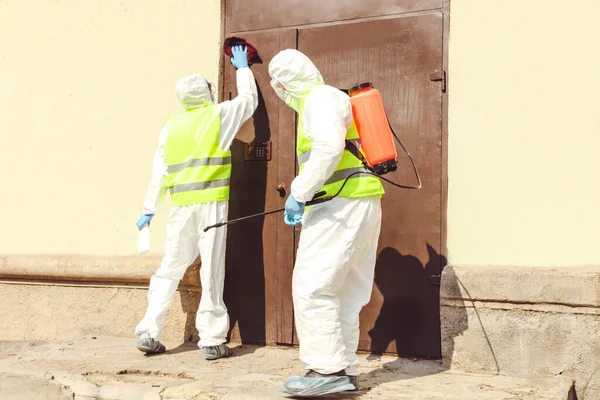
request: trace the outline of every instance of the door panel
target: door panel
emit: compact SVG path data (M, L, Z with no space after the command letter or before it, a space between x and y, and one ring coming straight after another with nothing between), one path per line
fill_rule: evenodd
M373 17L441 8L444 0L401 0L353 1L291 0L229 0L226 7L229 25L228 29L232 32L241 32L261 29L285 27L356 19L358 18Z
M371 301L363 310L360 321L361 329L359 349L377 352L395 352L399 354L437 357L441 355L439 308L439 287L436 282L442 268L441 243L441 219L442 99L441 82L430 82L430 73L442 70L443 21L441 12L390 19L299 29L298 48L312 60L322 73L326 83L339 88L348 88L360 82L372 82L381 93L390 122L417 164L423 183L422 190L403 190L384 183L386 194L382 200L383 220L375 273L375 283ZM405 184L416 184L411 162L398 145L399 170L384 177Z
M228 228L225 300L230 314L233 340L248 343L292 343L293 315L291 292L291 280L293 265L293 230L287 228L281 221L281 213L233 224ZM252 66L259 93L259 104L252 119L244 124L232 146L232 175L229 220L282 207L287 198L276 190L278 184L283 184L287 190L294 176L295 113L279 99L271 88L267 62L282 49L296 47L296 30L288 29L275 32L246 34L245 38L256 47L265 63ZM246 143L261 143L271 141L271 161L246 161ZM229 64L229 58L224 58L225 65L223 95L225 99L237 96L235 71Z

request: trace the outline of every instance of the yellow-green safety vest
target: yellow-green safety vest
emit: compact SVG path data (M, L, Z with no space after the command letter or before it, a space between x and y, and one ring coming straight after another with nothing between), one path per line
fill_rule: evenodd
M339 197L356 198L372 196L377 196L381 197L385 192L383 186L378 178L368 174L361 161L348 150L344 150L342 158L331 177L326 182L321 190L326 191L328 196L335 195L342 186L347 177L356 172L360 172L349 179L340 193ZM304 165L310 156L312 145L312 141L305 135L303 125L303 114L306 95L301 99L298 116L297 137L297 142L296 151L298 159L299 171L302 171ZM346 136L346 140L353 142L356 147L361 151L360 141L354 120Z
M167 166L167 176L165 180L165 185L170 191L172 205L180 206L226 200L229 199L231 168L231 152L222 150L219 146L220 126L220 117L218 107L211 104L207 104L200 107L182 113L169 116L167 122L168 132L164 149L164 155Z

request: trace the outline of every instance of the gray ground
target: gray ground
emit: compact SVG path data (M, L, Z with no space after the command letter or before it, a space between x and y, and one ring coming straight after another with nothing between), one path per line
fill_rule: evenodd
M287 377L304 374L303 365L299 362L297 348L259 347L234 345L234 357L210 362L203 359L201 352L196 346L166 343L168 350L166 354L146 357L135 348L135 339L99 337L87 337L68 341L36 342L0 342L0 399L136 399L144 400L157 399L228 399L245 400L286 398L276 390ZM534 381L517 378L447 370L435 361L420 361L390 357L378 357L363 355L361 359L360 382L364 389L358 393L337 395L329 398L340 399L412 399L435 400L449 399L506 400L520 399L535 400L566 400L570 383L560 378Z

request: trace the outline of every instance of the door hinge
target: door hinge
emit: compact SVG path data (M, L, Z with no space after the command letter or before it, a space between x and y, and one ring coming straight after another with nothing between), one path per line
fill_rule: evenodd
M428 277L430 285L436 286L440 286L441 284L441 275L432 275Z
M436 70L430 73L430 81L440 81L442 82L441 89L444 94L446 91L447 84L446 83L447 79L446 78L446 72L445 70L439 71L441 70Z

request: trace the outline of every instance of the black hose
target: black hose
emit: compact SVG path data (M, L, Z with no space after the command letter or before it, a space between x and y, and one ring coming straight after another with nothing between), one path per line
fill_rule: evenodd
M398 184L380 176L379 177L385 181L397 187L407 189L422 189L422 182L415 163L412 157L399 138L394 131L388 118L388 124L393 135L396 140L400 145L409 158L412 164L414 171L419 183L418 186L407 186Z

